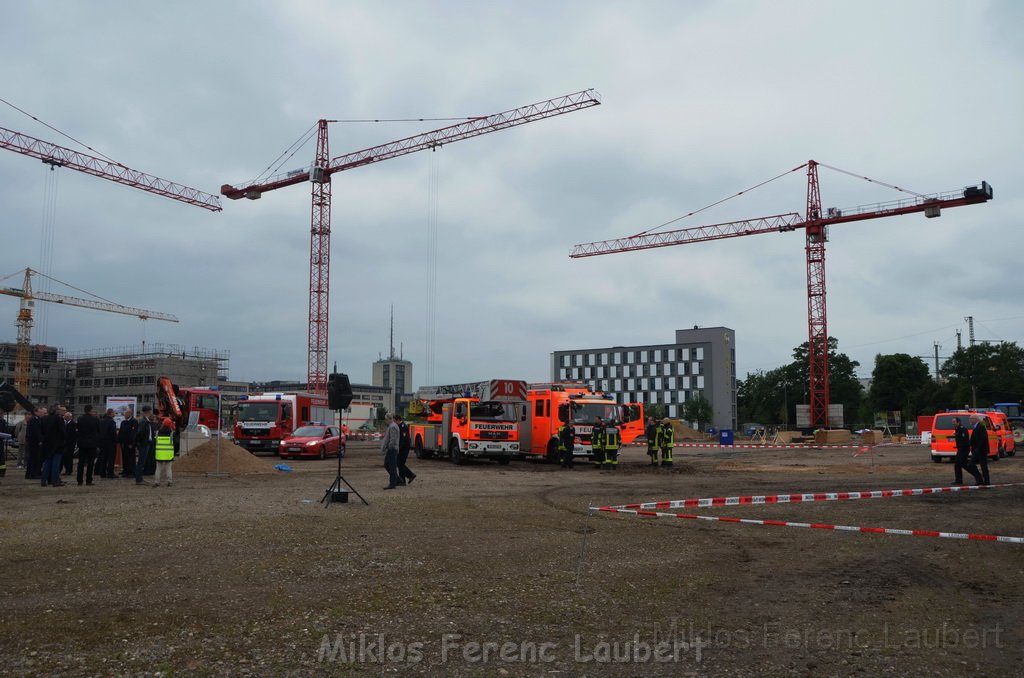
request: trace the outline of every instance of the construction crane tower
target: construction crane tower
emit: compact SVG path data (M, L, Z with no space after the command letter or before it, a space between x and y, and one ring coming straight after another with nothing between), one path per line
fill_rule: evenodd
M427 149L436 149L445 144L470 138L598 105L600 101L596 92L589 89L561 97L486 116L473 117L457 124L332 158L329 153L328 124L337 121L322 119L317 122L317 145L314 161L308 170L297 170L273 176L263 181L236 186L226 184L221 187L221 194L231 199L259 199L263 193L308 181L311 185L312 198L309 297L308 355L307 366L308 382L307 391L325 395L327 384L328 345L331 179L333 174Z
M843 210L832 208L822 213L817 167L821 165L848 174L852 174L811 160L784 174L807 168L806 212L804 216L794 212L739 221L669 231L647 232L619 239L577 244L570 253L570 258L578 258L766 233L791 231L801 228L805 231L807 286L810 424L814 427L828 428L829 388L825 269L825 248L829 225L923 212L927 218L939 217L942 209L987 202L993 198L992 187L986 182L956 191L927 195L915 193L858 175L853 176L914 195L908 199Z
M15 378L15 388L27 397L29 393L29 361L33 320L32 313L35 301L41 301L134 316L142 320L154 319L172 322L179 322L175 315L126 306L107 301L87 299L44 292L32 292L32 276L43 274L26 267L21 288L0 287L0 294L20 298L20 304L16 322L17 330L17 344ZM51 278L55 282L62 282Z

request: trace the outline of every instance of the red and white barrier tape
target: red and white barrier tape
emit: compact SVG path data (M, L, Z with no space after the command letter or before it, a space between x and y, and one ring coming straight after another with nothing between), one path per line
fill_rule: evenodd
M803 444L780 445L764 444L745 444L723 445L716 443L675 443L672 447L707 448L734 448L757 449L834 449L855 448L859 445L825 445ZM644 444L631 443L628 445L644 447Z
M851 444L847 445L818 445L813 443L793 444L744 444L722 445L718 443L675 443L672 447L707 448L730 448L753 449L802 449L807 450L850 449L862 447L862 445ZM874 444L873 447L884 446L907 446L920 443L889 443ZM640 443L628 443L629 446L646 447Z
M660 517L768 526L778 526L910 536L918 536L1024 544L1024 537L1001 536L971 533L959 533L924 530L911 530L890 528L850 526L819 523L808 523L774 520L763 520L664 512L657 509L672 509L676 508L803 503L912 496L971 491L978 491L1021 486L1024 482L993 485L955 486L926 488L844 492L802 493L775 495L755 495L690 499L589 508L601 512L620 513L639 516Z

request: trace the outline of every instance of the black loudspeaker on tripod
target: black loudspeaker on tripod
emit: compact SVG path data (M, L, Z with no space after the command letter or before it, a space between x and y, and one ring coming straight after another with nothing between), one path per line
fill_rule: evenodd
M328 384L328 401L329 409L337 411L347 408L353 399L353 393L348 375L335 372L329 375ZM341 462L344 448L338 452L338 460L337 475L333 483L326 491L322 501L326 506L336 501L346 503L348 499L348 492L342 488L342 483L360 498L365 505L369 504L358 492L341 474Z

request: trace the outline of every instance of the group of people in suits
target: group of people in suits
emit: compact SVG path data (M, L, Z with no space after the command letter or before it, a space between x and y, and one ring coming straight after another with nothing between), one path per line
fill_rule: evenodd
M969 431L959 417L954 417L955 430L954 437L956 448L956 454L954 462L954 485L963 485L963 470L967 470L975 479L976 483L980 485L989 485L990 481L987 458L990 452L988 430L980 417Z

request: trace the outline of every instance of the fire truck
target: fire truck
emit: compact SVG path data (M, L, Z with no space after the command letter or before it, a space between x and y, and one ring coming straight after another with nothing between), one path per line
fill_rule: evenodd
M410 408L424 412L425 422L409 422L410 438L417 458L424 459L436 456L447 457L456 464L462 464L471 458L493 459L503 466L520 453L520 423L523 418L527 397L527 385L525 381L495 379L491 381L420 388L417 396L423 407Z
M592 457L592 450L590 436L596 417L600 416L605 423L614 422L619 425L621 444L632 443L644 430L644 412L642 403L617 404L613 396L591 390L587 384L580 382L531 384L528 393L528 416L523 428L522 451L525 456L556 462L558 455L558 430L562 424L570 421L574 424L576 435L573 456Z
M235 443L253 453L266 452L277 454L281 440L291 435L295 429L308 423L335 424L335 413L328 408L327 396L301 392L287 393L268 392L244 397L238 402L234 433Z

